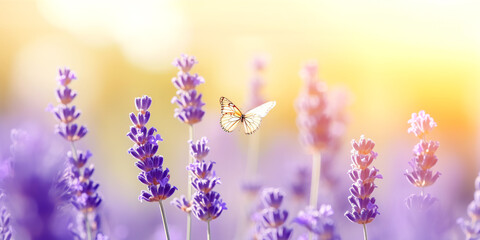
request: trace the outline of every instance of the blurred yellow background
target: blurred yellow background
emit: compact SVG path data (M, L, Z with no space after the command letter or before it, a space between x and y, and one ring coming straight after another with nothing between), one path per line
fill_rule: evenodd
M196 56L199 62L192 71L204 77L207 82L199 87L206 105L206 117L198 124L196 137L203 135L214 139L223 133L218 125L220 96L225 96L241 106L245 103L251 74L249 64L256 54L268 55L270 59L265 71L266 86L263 92L267 100L277 100L277 106L264 121L262 128L262 147L279 137L287 137L299 149L293 103L302 84L298 72L305 61L313 59L319 63L319 75L331 86L341 85L348 88L352 94L351 119L346 137L344 150L348 155L350 140L364 134L376 141L379 154L378 169L391 166L396 153L404 151L405 161L395 165L406 168L416 139L407 133L407 121L412 113L423 109L433 117L438 125L431 137L440 141L438 170L447 169L456 163L464 174L464 193L469 196L473 190L473 179L478 170L480 79L480 1L431 0L381 1L192 1L78 1L48 0L28 1L2 0L0 6L0 115L44 119L53 125L50 114L43 112L47 104L55 102L56 75L58 67L69 66L79 77L71 86L80 94L74 102L83 113L79 121L89 126L89 134L82 144L94 152L93 162L97 165L96 178L107 186L119 184L137 193L142 185L135 180L138 171L133 165L133 159L125 153L131 144L125 136L129 125L128 113L134 111L133 98L146 94L153 98L151 125L157 127L165 141L160 147L168 165L182 172L186 151L187 127L172 117L175 106L169 103L176 90L170 82L178 70L170 63L183 52ZM237 131L227 137L243 142L244 134ZM129 193L115 195L132 203L137 200ZM171 176L175 183L183 182L184 175ZM115 191L102 186L101 192ZM389 151L399 143L403 144L394 151ZM240 144L237 149L245 150L245 145Z

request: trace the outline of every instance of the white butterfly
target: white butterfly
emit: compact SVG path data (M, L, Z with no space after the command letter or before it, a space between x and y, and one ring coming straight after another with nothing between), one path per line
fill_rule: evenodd
M276 101L270 101L250 110L244 114L240 110L238 107L225 97L220 97L221 113L222 115L220 119L220 124L223 130L227 132L232 132L240 122L243 123L245 132L247 134L251 134L255 132L259 128L262 118L266 116L271 109L276 105Z

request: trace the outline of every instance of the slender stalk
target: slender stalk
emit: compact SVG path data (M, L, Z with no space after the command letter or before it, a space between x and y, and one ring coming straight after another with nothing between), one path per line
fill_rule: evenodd
M190 211L187 215L187 227L186 238L187 240L191 240L191 214ZM191 174L187 173L188 182L187 191L187 199L190 199L192 195L192 189L190 175ZM189 125L189 141L193 141L193 125ZM190 153L190 148L189 146L187 152L189 157L188 161L188 165L189 164L193 163L193 158Z
M77 150L75 145L74 142L71 142L72 153L75 160L78 160Z
M86 213L84 214L85 218L84 219L86 232L87 236L87 240L92 240L92 233L90 224L88 216L88 213ZM71 147L73 156L76 161L78 160L78 155L76 147L74 143L75 142L71 142Z
M210 221L207 221L207 240L211 240L210 224Z
M310 193L310 206L317 209L318 201L319 185L320 181L321 163L321 153L319 152L315 152L317 153L313 153L312 162L311 186Z
M248 137L248 146L247 159L246 170L245 174L248 179L249 175L251 179L255 177L257 173L258 163L258 159L260 132L258 132Z
M85 213L85 223L87 236L87 240L92 240L92 234L90 225L88 217L88 213Z
M257 173L259 158L259 152L260 132L256 132L256 133L248 137L248 146L247 153L246 166L244 174L244 179L249 183L254 183L257 178ZM245 233L246 231L246 227L248 223L249 215L249 211L243 211L241 220L237 222L235 240L246 239ZM246 206L246 209L250 209L253 201L253 199L249 199L248 193L243 192L241 200L241 206Z
M367 232L366 225L367 224L363 224L364 239L364 240L368 240Z
M166 238L168 240L170 240L170 238L167 222L166 216L162 201L159 201L160 208L162 217L163 224L165 232Z
M187 226L186 239L189 240L191 239L191 213L189 213L191 212L187 213Z

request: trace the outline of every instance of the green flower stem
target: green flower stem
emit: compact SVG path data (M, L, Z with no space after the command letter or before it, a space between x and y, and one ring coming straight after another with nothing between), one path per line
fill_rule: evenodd
M160 208L162 217L163 224L165 232L166 238L168 240L170 240L169 232L167 222L166 216L162 201L159 201Z
M318 204L319 183L320 183L321 162L321 155L320 150L319 152L313 153L312 164L311 184L310 195L310 206L316 209Z
M207 221L207 240L211 240L210 224L210 221Z
M364 240L368 240L367 232L366 225L367 224L363 224L364 239Z

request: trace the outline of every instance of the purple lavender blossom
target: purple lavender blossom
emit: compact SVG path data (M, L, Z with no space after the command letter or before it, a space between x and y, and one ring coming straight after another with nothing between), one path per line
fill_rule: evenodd
M350 221L365 225L373 221L378 214L378 207L375 202L375 198L369 197L377 186L373 183L375 179L383 179L376 168L370 169L369 166L377 156L378 154L373 151L375 144L371 139L365 139L362 134L359 141L352 140L352 154L351 158L352 162L351 167L353 168L348 172L353 183L350 189L351 194L348 199L353 210L345 212L345 215Z
M208 140L206 137L202 137L200 140L195 143L192 142L194 141L189 141L190 147L190 155L197 161L205 159L205 158L208 154L210 150L211 149L207 146Z
M437 200L437 199L429 194L421 195L423 194L418 195L412 194L406 200L406 205L409 210L411 210L419 212L428 210Z
M149 128L145 127L150 118L150 113L148 110L153 100L147 95L135 99L137 114L131 112L129 115L133 125L127 135L134 143L134 146L127 151L136 159L135 165L142 171L138 176L139 181L147 186L148 191L142 190L138 201L155 202L159 202L166 239L170 239L165 211L163 205L163 201L173 195L177 188L169 183L170 176L168 168L163 169L163 156L157 155L158 147L158 141L164 141L159 134L155 134L157 130L153 127Z
M72 80L76 80L77 78L73 71L72 71L68 68L64 67L64 69L59 69L59 73L57 77L57 80L61 86L66 87L70 84Z
M410 173L407 169L405 175L410 183L415 186L421 188L429 186L435 183L441 174L440 172L433 173L435 172L430 169L437 163L438 159L435 153L439 146L439 142L435 141L426 141L422 139L414 148L414 156L409 163L412 169Z
M127 151L137 160L135 164L142 171L138 177L139 181L146 185L147 185L148 191L142 191L139 197L139 201L156 202L164 200L170 197L178 189L169 183L168 182L170 177L168 168L163 169L163 156L157 155L156 154L158 150L158 142L163 140L159 134L155 134L157 130L153 127L149 128L145 126L147 124L150 117L150 113L148 110L152 102L150 97L146 95L140 98L136 98L135 103L138 114L130 113L130 118L133 124L130 128L130 130L126 135L134 142L134 146Z
M327 91L326 83L318 79L318 65L314 62L310 62L304 66L300 73L301 76L304 81L304 86L299 95L296 101L295 106L297 113L297 123L300 133L300 139L304 146L311 152L316 153L326 148L331 138L329 128L330 128L331 118L327 113Z
M426 114L424 110L420 110L418 114L416 113L412 113L412 118L407 122L412 126L408 129L408 133L413 133L416 137L421 138L422 138L430 132L433 128L437 127L437 125L433 119L429 114Z
M174 61L172 64L180 69L176 77L172 79L172 84L178 89L177 96L172 97L172 104L175 103L179 106L174 110L174 117L185 123L192 125L201 121L205 113L201 108L206 104L201 101L202 94L198 94L195 88L200 84L205 83L204 79L197 74L190 74L189 72L193 66L197 63L195 57L182 54L182 56Z
M268 188L263 190L261 199L264 207L260 212L257 220L256 227L255 239L290 239L293 229L289 228L284 225L288 217L288 211L281 209L280 208L284 198L285 194L276 188Z
M89 151L83 152L76 149L74 142L80 140L87 134L87 127L77 125L74 121L78 119L80 115L75 106L66 106L70 104L77 94L68 87L72 80L77 79L76 75L69 68L59 69L59 74L56 78L60 85L57 91L57 100L59 104L53 111L53 113L59 122L56 126L56 132L66 140L70 142L73 150L67 153L68 164L66 177L71 197L71 202L77 210L77 221L70 224L70 229L76 238L81 239L103 236L100 229L100 219L97 210L102 200L97 191L99 184L95 182L91 179L94 171L94 164L87 166L88 159L93 155ZM66 180L61 180L61 183Z
M340 236L336 233L335 228L335 224L332 218L333 212L332 207L329 205L322 204L318 210L313 208L309 206L304 210L299 212L297 216L293 221L298 224L306 228L311 233L317 236L318 239L327 240L341 240Z
M434 172L431 168L438 162L438 158L435 153L439 147L439 142L425 139L429 132L437 125L433 119L429 114L427 114L422 110L417 114L413 113L411 118L408 122L411 126L408 130L409 133L413 133L416 137L420 139L420 142L413 147L413 157L409 163L412 169L411 171L406 170L405 176L410 183L416 187L421 188L421 195L425 195L423 193L425 187L433 185L440 176L442 174L438 171Z
M410 126L407 133L413 133L420 141L413 147L413 156L409 164L411 167L411 171L406 170L405 175L408 181L414 186L420 189L420 193L410 195L405 201L406 205L409 210L408 214L413 234L419 238L440 239L444 238L444 232L447 224L438 204L434 204L439 200L429 194L424 193L425 187L433 185L442 173L436 171L435 173L432 169L438 161L438 159L435 153L439 147L439 142L426 139L428 135L437 125L431 116L423 111L417 113L413 113L411 119L407 121Z
M183 194L180 198L176 198L173 200L172 200L171 204L177 207L184 212L189 213L191 212L191 206L190 200L189 202Z
M475 187L474 200L468 205L467 212L470 219L459 218L457 221L466 237L465 239L468 240L480 239L480 172L475 181Z
M172 64L176 67L180 68L178 69L185 73L188 73L194 65L198 63L198 62L194 56L189 56L186 54L181 54L181 56L180 58L176 58Z
M206 193L201 191L197 191L193 196L192 203L192 212L196 218L202 221L209 222L219 217L224 210L227 210L226 204L220 197L220 193L213 191Z
M281 205L284 197L284 193L282 191L281 193L279 189L266 189L263 193L262 201L266 207L267 206L268 206L272 208L278 209Z
M63 103L61 104L67 105L72 102L77 95L77 93L71 89L67 87L66 87L62 89L57 89L56 94L57 92L57 101Z
M286 226L280 226L282 227L274 228L270 228L265 230L263 234L261 239L264 240L286 240L290 239L293 231L293 229L285 227Z
M202 137L198 142L189 141L190 147L190 154L195 160L195 162L190 164L187 169L191 174L191 185L198 191L193 194L190 208L195 217L200 220L208 222L219 217L223 211L227 209L226 205L220 197L218 192L213 191L213 189L216 185L221 183L219 178L217 177L213 168L215 162L210 161L206 162L205 158L209 152L209 147L207 146L208 140L206 137ZM184 206L187 206L186 202L183 195L181 199L176 199L171 203L184 211Z

